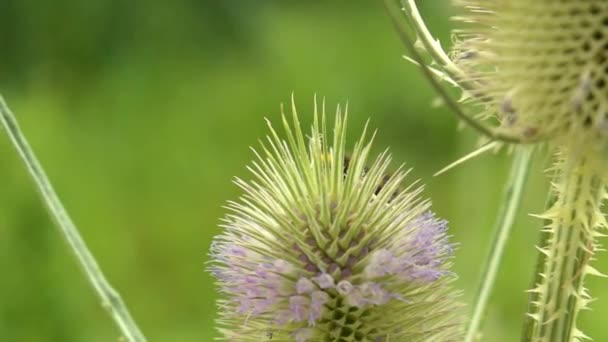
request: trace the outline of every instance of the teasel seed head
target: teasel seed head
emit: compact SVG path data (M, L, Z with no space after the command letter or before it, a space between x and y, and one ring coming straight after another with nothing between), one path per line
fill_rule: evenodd
M540 136L575 149L595 149L605 154L608 150L608 3L602 0L581 1L577 0L508 0L487 1L475 0L455 0L457 4L465 9L466 14L458 18L466 27L455 32L456 44L452 56L455 63L464 70L469 82L477 84L479 96L469 97L468 101L481 105L483 116L496 118L504 130L529 138Z
M553 172L550 208L539 217L546 220L535 287L531 291L528 318L524 326L522 341L548 342L555 341L579 341L587 337L576 325L578 315L592 299L584 286L585 275L601 275L589 265L601 247L597 239L603 236L607 225L602 206L607 197L608 173L608 113L608 3L604 0L498 0L492 1L470 0L454 0L466 13L458 18L465 27L454 32L455 46L450 56L445 53L438 42L433 39L418 11L414 0L403 1L407 22L438 68L426 64L414 48L408 31L399 22L395 7L387 0L389 13L402 40L413 56L411 60L420 65L427 75L435 75L464 90L460 102L479 105L481 118L497 120L498 127L475 119L444 92L433 77L428 77L440 95L463 120L493 142L485 146L491 147L505 143L534 143L546 140L556 156ZM488 149L480 148L473 156Z
M420 197L421 187L400 185L408 172L401 168L387 177L390 157L386 151L370 161L371 140L363 133L345 164L345 135L346 115L336 114L332 137L326 123L324 105L320 119L315 103L314 123L308 138L303 135L294 106L292 125L283 117L286 139L282 139L270 125L270 133L249 169L253 175L253 181L235 180L244 193L238 201L229 203L222 234L216 237L212 246L210 271L216 278L223 299L218 300L220 340L229 341L402 341L457 340L461 335L458 294L450 285L456 277L449 270L453 246L448 240L446 221L438 218L430 211L430 202Z

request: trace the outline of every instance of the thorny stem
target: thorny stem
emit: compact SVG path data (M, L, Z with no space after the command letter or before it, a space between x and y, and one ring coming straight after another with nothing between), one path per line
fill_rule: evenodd
M543 270L545 263L547 257L545 253L539 252L537 256L536 264L534 269L534 273L530 288L533 288L542 281L543 275ZM521 342L530 341L536 320L529 315L525 315L522 331ZM547 248L551 234L550 232L543 229L540 232L537 248ZM528 299L527 312L534 312L539 296L539 293L534 291L529 292ZM551 206L555 203L556 197L553 192L549 192L545 205L545 211L548 211ZM543 225L544 226L550 225L551 221L545 218Z
M602 175L602 168L592 156L565 152L558 163L558 174L554 177L555 201L542 217L549 221L545 228L548 235L545 246L540 246L539 253L544 253L542 275L531 290L535 295L532 310L527 314L534 320L525 324L523 334L523 341L547 342L558 341L581 341L585 336L576 326L577 314L583 310L591 299L583 285L584 277L588 274L600 274L589 265L596 248L595 238L600 236L598 229L606 227L606 222L600 210L601 204L606 195L605 187L606 181Z
M66 211L45 173L30 147L14 116L0 94L0 120L37 187L43 200L61 233L67 242L87 277L89 282L101 300L101 304L109 313L128 342L145 342L146 339L132 318L125 304L118 293L107 281L94 257L87 247L78 230Z
M466 333L465 342L471 342L477 340L477 336L480 329L489 297L491 293L502 258L505 246L511 231L516 213L519 206L529 171L531 157L533 153L533 147L522 146L516 149L510 174L505 187L505 196L494 230L494 236L491 244L488 257L486 258L487 262L484 267L481 279L476 295L472 318L468 325Z

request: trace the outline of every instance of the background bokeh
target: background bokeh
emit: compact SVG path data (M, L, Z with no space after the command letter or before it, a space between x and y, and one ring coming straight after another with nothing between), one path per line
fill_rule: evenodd
M331 108L339 103L349 102L351 142L369 117L377 130L376 152L390 146L396 162L415 167L410 180L422 178L437 213L450 221L454 240L460 245L454 264L466 303L472 301L509 165L508 154L485 155L435 179L431 174L474 148L477 136L468 129L458 131L456 118L444 108L433 108L434 94L417 69L401 58L403 50L380 4L374 1L205 1L195 0L159 1L1 0L0 5L0 87L59 192L111 282L118 288L150 341L209 341L214 337L215 295L213 281L204 270L208 247L226 210L221 207L240 193L231 182L234 176L249 178L245 166L253 157L250 147L267 133L263 118L277 122L281 103L288 103L293 91L303 121L309 120L315 93ZM0 135L0 341L115 341L118 333L86 283L77 264L45 212L31 182L4 134ZM541 152L536 158L521 211L517 219L486 322L486 341L518 341L534 259L540 221L526 214L541 212L547 187L547 159ZM602 324L608 312L608 288L606 280L592 279L588 282L597 300L582 318L583 329L598 341L608 340L608 330ZM420 1L422 9L434 32L448 45L451 8L443 1ZM600 255L596 267L608 272L607 255Z

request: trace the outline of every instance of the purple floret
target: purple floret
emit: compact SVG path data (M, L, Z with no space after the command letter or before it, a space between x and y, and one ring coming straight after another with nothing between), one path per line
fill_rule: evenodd
M404 234L400 235L391 246L374 251L365 270L367 277L376 278L393 275L403 280L412 281L420 281L428 283L436 280L447 273L442 267L445 260L452 252L452 246L448 243L447 228L447 221L436 218L434 214L429 211L416 218L404 227Z

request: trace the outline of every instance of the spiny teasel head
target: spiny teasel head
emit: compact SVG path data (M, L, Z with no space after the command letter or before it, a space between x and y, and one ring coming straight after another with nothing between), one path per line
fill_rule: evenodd
M459 19L466 26L455 32L456 45L452 55L454 62L464 70L469 82L475 84L479 92L467 100L482 105L484 115L498 119L503 129L526 138L542 137L570 145L574 143L584 149L595 148L601 151L608 150L608 2L604 0L499 0L492 1L472 0L454 0L467 12Z
M230 212L224 219L224 232L216 237L212 246L210 271L216 278L222 297L218 302L220 312L218 327L224 341L430 341L454 341L460 337L457 292L450 286L455 277L449 270L453 247L447 239L447 221L437 218L430 210L430 202L420 198L421 187L400 185L407 173L401 168L387 177L390 156L384 152L370 162L371 141L363 134L348 158L345 154L345 119L338 108L332 138L326 124L324 110L320 120L315 106L314 124L309 136L303 135L294 107L293 126L283 117L286 139L282 139L270 125L270 133L249 169L253 175L253 181L235 181L244 192L240 199L227 205Z

